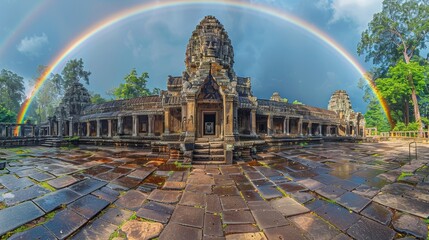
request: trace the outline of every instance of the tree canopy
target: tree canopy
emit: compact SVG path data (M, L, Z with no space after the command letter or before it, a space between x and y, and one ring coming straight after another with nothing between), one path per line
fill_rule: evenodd
M111 94L117 99L127 99L145 96L155 95L159 94L160 90L156 88L152 91L148 90L147 83L149 76L148 72L144 72L139 76L135 68L133 68L129 74L124 77L125 83L121 83L117 88L112 89Z

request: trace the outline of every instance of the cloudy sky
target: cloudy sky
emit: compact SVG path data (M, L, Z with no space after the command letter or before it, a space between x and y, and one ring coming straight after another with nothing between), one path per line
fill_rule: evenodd
M73 58L83 58L86 68L92 72L88 89L102 95L123 81L123 77L133 68L150 73L149 87L166 88L167 75L180 75L184 69L184 57L187 43L191 34L195 27L205 15L214 15L221 21L228 33L233 45L235 54L235 72L240 76L251 76L253 92L258 98L269 98L273 91L278 91L280 95L292 101L296 99L306 104L326 108L330 96L336 89L345 89L350 95L354 109L363 112L366 106L362 99L363 92L356 86L360 75L343 57L322 41L300 28L277 18L257 11L234 7L227 5L199 4L163 8L153 11L143 13L114 25L95 35L69 54L55 71L60 72L66 61ZM16 72L27 80L36 77L38 65L47 65L74 39L94 24L120 11L153 1L121 0L78 0L68 1L46 0L0 0L0 69L7 69ZM381 0L244 0L254 4L262 4L285 12L310 23L326 33L341 45L368 70L371 66L355 53L361 32L365 29L373 14L381 10Z

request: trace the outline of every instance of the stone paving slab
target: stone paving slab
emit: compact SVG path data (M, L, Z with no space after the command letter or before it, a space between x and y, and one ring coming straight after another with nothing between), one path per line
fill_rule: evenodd
M44 215L43 211L33 203L29 201L1 210L0 211L0 236L22 225L40 217Z
M203 235L202 233L202 229L198 228L191 227L185 226L175 223L169 223L164 229L164 230L159 237L159 240L173 240L171 239L180 240L201 240Z
M347 208L359 213L361 211L371 202L371 199L366 198L352 192L346 192L346 193L337 198L336 199L337 203Z
M85 195L90 193L106 185L107 183L108 182L101 181L94 179L91 178L84 180L75 184L70 186L69 189L73 190L73 191L78 193L82 195Z
M330 203L326 203L320 207L315 209L314 212L341 230L344 231L346 230L354 224L360 219L359 215L353 212L350 212L346 209L338 205Z
M283 216L288 217L305 213L309 212L309 209L299 203L293 199L288 197L284 197L284 198L277 199L270 201L270 205L275 209L283 214Z
M120 207L134 211L137 211L143 204L147 197L147 195L139 191L135 190L130 190L125 194L118 199L115 203L118 207Z
M184 182L167 181L166 181L163 186L162 189L165 190L181 190L185 189L186 185L186 183Z
M14 205L18 203L33 199L48 193L51 191L37 185L32 186L25 189L21 189L16 191L3 194L4 202L9 206Z
M148 240L159 236L163 228L163 225L159 223L145 222L143 222L135 220L131 220L122 225L121 230L126 234L126 238L131 240L134 239Z
M201 228L203 227L204 217L204 209L178 205L174 211L170 221L173 222L183 225L192 227Z
M12 191L17 190L28 187L34 185L34 181L33 183L29 178L26 177L22 178L18 178L13 175L4 175L0 177L0 182L3 186Z
M228 185L229 186L214 186L213 189L213 193L216 194L220 196L236 196L240 195L238 190L237 187Z
M68 208L76 212L85 218L89 220L90 219L96 215L107 206L110 204L109 202L98 198L92 195L86 195L70 204Z
M227 225L224 229L225 235L227 235L239 233L253 233L258 232L260 231L258 227L253 224L234 224L232 225Z
M222 219L224 224L253 224L256 222L255 221L250 211L223 211L222 214Z
M314 199L314 196L311 194L307 192L296 192L291 194L291 197L297 201L298 202L302 204L306 203Z
M283 194L274 186L258 186L257 189L259 193L264 199L269 200L277 198L279 198L283 197Z
M351 236L356 239L373 239L384 240L384 239L388 240L392 239L395 235L395 231L394 231L386 226L369 219L363 217L360 219L352 226L347 230L347 233Z
M56 178L55 177L55 176L45 172L39 172L29 175L29 177L39 182L42 182Z
M148 197L147 199L150 200L163 203L171 204L179 202L180 196L181 198L182 192L180 191L172 191L155 189Z
M100 216L100 220L101 219L114 225L119 225L127 220L132 216L133 212L124 209L116 208L108 208L108 209L104 214Z
M268 239L284 239L305 240L307 239L306 234L304 231L298 228L291 224L289 225L288 225L266 229L264 229L264 231Z
M361 210L361 214L365 216L382 224L387 225L389 224L392 218L393 214L391 210L387 208L382 205L375 202L371 202L362 212Z
M377 195L380 191L378 188L372 187L365 185L360 185L360 186L356 188L353 192L368 198L372 198Z
M410 234L420 239L424 239L428 237L428 227L426 223L421 219L417 217L407 214L400 214L399 216L395 216L394 220L393 220L392 224L395 230L396 230L403 233Z
M37 226L35 227L30 229L23 232L17 233L13 235L8 239L10 240L26 240L31 239L50 240L56 240L57 238L48 230L43 226Z
M223 210L222 209L219 197L216 195L212 194L210 195L206 195L206 212L215 213L219 213Z
M205 199L205 194L192 192L184 192L180 201L179 204L183 205L192 206L196 206L205 207L206 200Z
M243 233L227 235L225 238L227 240L267 240L267 239L264 233L260 232L255 232L257 233Z
M75 212L68 209L66 209L59 212L49 221L43 224L43 226L47 228L49 230L59 239L64 239L69 236L78 229L85 224L87 220L76 213Z
M326 185L318 181L311 179L302 179L304 180L300 180L296 182L300 184L307 188L313 191L322 188L326 186Z
M227 211L230 210L244 210L248 209L247 205L241 196L221 196L220 199L223 210Z
M117 229L117 226L103 220L99 218L100 219L97 219L93 222L87 225L80 229L77 233L73 235L72 240L86 240L101 239L99 240L105 239L109 239L111 234Z
M286 220L280 212L276 210L254 210L256 211L252 211L253 217L254 217L256 221L258 226L263 229L278 227L288 225L290 224L290 222Z
M61 205L70 203L81 197L81 195L71 190L66 188L67 189L62 189L45 195L34 200L32 201L35 203L42 209L47 213L61 206Z
M342 195L347 192L346 190L330 185L329 185L316 190L315 191L316 193L326 198L330 199L334 199Z
M203 184L187 184L185 188L185 191L196 192L210 194L212 193L212 189L213 185Z
M223 235L224 235L222 226L221 217L218 215L207 213L204 217L204 223L203 234L204 236L208 236L223 237Z
M151 202L146 203L137 211L136 215L139 217L154 221L163 223L167 223L169 220L175 208L175 206L166 204L159 203L151 201Z
M68 186L78 181L79 180L71 176L67 175L65 176L51 180L50 179L47 183L53 187L57 189L60 189Z
M376 202L388 207L409 213L423 218L428 218L429 216L429 203L422 201L405 197L393 195L394 194L383 193L385 194L379 193L373 200Z
M118 199L119 194L120 193L116 191L107 187L104 187L100 189L93 192L92 193L93 195L99 197L97 198L103 199L111 203L112 203Z
M320 218L313 214L309 213L287 218L302 230L305 231L308 237L314 239L334 239L337 235L341 233L340 231Z

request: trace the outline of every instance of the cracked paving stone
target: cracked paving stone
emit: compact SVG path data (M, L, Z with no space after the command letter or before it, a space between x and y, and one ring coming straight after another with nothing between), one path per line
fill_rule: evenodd
M82 240L103 239L109 239L111 234L117 229L117 226L98 218L93 222L85 226L79 230L77 234L73 235L72 240Z
M219 213L223 210L222 209L219 197L216 195L206 195L206 212L215 213Z
M253 224L234 224L230 225L227 225L224 230L226 235L238 233L251 233L258 232L260 231L258 227Z
M194 227L201 228L203 227L204 217L204 209L178 205L174 211L172 216L171 218L171 222L173 222L178 223L182 225Z
M191 240L189 239L196 240L201 240L202 238L202 229L185 226L175 223L169 223L162 232L159 238L159 240Z
M330 203L326 203L319 207L314 210L315 213L329 222L341 230L344 231L354 224L360 219L360 215L357 214L353 212L350 212L346 209L341 206L334 204Z
M30 179L26 177L22 178L18 178L12 175L5 175L0 177L0 182L3 186L12 191L17 190L28 187L34 185L34 182L30 180Z
M42 182L53 179L56 177L48 173L44 172L37 172L39 173L35 173L31 175L29 175L29 177L39 182Z
M167 223L169 220L175 208L175 206L166 204L159 203L151 201L151 202L146 203L137 211L136 215L139 217L154 221L163 223Z
M17 233L8 238L10 240L20 240L35 239L52 240L56 240L57 238L48 230L45 227L41 226L37 226L35 227L30 229L23 232Z
M107 183L108 182L101 181L94 179L91 178L84 180L75 184L70 186L69 189L70 189L82 195L85 195L90 193L106 185Z
M372 198L377 195L380 191L378 188L372 187L365 185L360 185L360 186L356 188L356 189L351 192L353 192L368 198Z
M424 220L418 217L413 216L408 214L402 214L399 216L395 216L394 220L393 220L392 224L395 230L405 233L410 234L418 238L423 239L427 238L428 236L428 227Z
M135 190L130 190L116 201L115 204L116 205L120 207L134 211L137 211L143 204L147 197L147 195L139 191Z
M227 240L268 240L264 234L265 233L260 232L256 232L254 233L243 233L227 235L225 238Z
M371 202L362 212L361 210L361 214L369 218L385 225L389 224L392 218L393 214L391 210L387 208L382 205L375 202Z
M330 199L334 199L342 195L347 192L346 190L333 186L330 185L316 190L315 191L316 193L326 198Z
M96 215L107 206L110 204L109 202L98 198L92 195L87 195L83 197L70 204L68 207L69 208L87 219L90 219Z
M309 213L305 214L303 214L298 216L294 216L288 219L293 222L297 226L307 233L312 239L332 239L336 236L341 233L341 232L331 225L330 225L320 218L313 214Z
M155 190L151 192L151 193L147 199L150 200L163 203L172 204L179 202L182 192L180 191L163 190L155 189Z
M213 236L222 237L223 235L223 229L222 227L221 216L208 213L204 215L204 225L203 232L204 236Z
M125 233L128 240L147 240L152 239L159 236L163 228L163 225L159 223L143 222L142 222L135 220L131 220L122 225L121 230Z
M271 228L275 227L284 226L290 224L279 211L275 210L254 210L256 211L252 211L253 217L254 217L256 221L258 226L263 229Z
M288 197L283 198L270 201L270 203L272 207L280 212L286 217L297 215L309 212L308 208L302 205L293 199Z
M386 226L369 219L363 217L360 219L346 231L351 236L356 239L373 239L384 240L384 239L388 240L393 239L396 233L393 230Z
M73 184L78 181L77 179L71 176L67 175L65 176L51 180L50 179L47 183L53 187L57 189L63 188Z
M228 210L247 210L248 208L245 202L241 196L221 196L220 199L223 210L227 211Z
M101 215L100 219L102 219L107 222L111 223L115 225L119 225L130 218L132 216L133 212L124 209L116 208L108 208L108 210L102 215Z
M30 201L29 201L7 208L0 210L0 236L20 226L40 217L44 215L44 212L33 203Z
M223 219L222 219L224 224L251 224L255 223L255 221L250 211L225 211L223 212L222 213Z
M352 192L346 192L346 193L342 195L336 199L337 203L338 203L343 206L356 212L360 212L361 211L370 203L371 203L371 199L366 198Z
M61 205L70 203L81 197L81 195L69 189L65 188L45 195L41 197L34 200L32 201L35 203L45 212L49 212L61 206Z

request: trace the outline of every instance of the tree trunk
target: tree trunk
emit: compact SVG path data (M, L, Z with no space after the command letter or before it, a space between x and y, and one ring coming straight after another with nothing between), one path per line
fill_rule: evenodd
M420 114L417 96L416 93L415 86L413 81L413 77L411 74L408 76L408 80L410 85L412 89L412 93L411 94L414 110L415 121L419 124L419 136L422 137L423 137L423 128L421 119ZM403 52L406 64L409 64L410 62L411 57L407 55L407 51L405 48L404 52Z
M408 127L409 121L409 103L406 98L405 100L404 98L404 121L405 125L407 125Z

